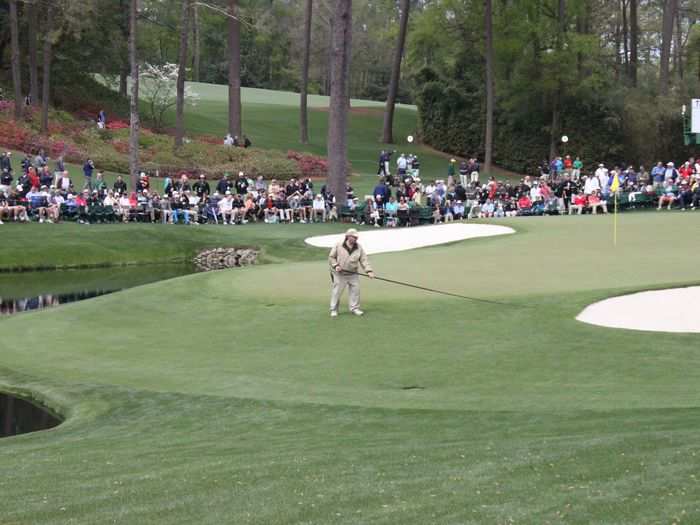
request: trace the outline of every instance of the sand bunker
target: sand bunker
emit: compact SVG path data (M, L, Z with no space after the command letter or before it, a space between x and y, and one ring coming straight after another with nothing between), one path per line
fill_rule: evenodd
M408 228L361 231L359 235L359 240L367 253L372 254L401 251L475 238L516 233L512 228L494 225L454 223L453 224L426 226ZM330 248L344 238L342 234L333 235L317 236L305 239L306 243L316 247Z
M598 302L586 307L575 319L587 323L607 327L649 331L688 333L700 333L700 286L689 287L637 293L613 298Z

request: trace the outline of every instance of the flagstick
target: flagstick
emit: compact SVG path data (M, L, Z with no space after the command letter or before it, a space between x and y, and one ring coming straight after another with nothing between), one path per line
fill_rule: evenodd
M615 193L614 196L614 245L616 248L617 242L617 193Z

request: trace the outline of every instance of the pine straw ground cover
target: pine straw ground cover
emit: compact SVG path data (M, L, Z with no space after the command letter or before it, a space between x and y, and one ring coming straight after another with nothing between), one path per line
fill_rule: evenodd
M119 243L138 260L167 259L213 241L229 246L255 239L270 259L260 266L176 278L53 309L0 320L0 382L4 390L31 391L68 416L66 423L50 431L2 440L0 523L135 523L143 524L412 523L697 523L700 519L699 455L700 341L697 335L648 333L600 328L573 320L587 303L629 290L697 283L698 244L685 242L697 230L699 217L680 213L622 215L618 248L612 249L610 217L525 218L499 222L516 228L518 234L371 257L379 275L513 304L507 306L468 302L372 282L363 283L365 317L327 318L328 275L324 250L305 248L302 238L341 227L163 228L135 225L98 227L83 247L93 262L114 255L99 249ZM1 263L23 256L28 232L33 236L31 260L50 258L76 232L70 224L48 229L8 225Z

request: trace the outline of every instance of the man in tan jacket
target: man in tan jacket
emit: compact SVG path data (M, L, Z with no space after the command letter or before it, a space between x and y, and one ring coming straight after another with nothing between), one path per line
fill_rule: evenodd
M349 309L355 315L360 316L364 314L360 307L360 288L358 272L361 266L371 279L375 277L364 249L357 242L358 232L352 228L346 231L344 239L332 248L328 258L331 269L332 288L330 306L330 317L337 317L340 298L346 286L348 287Z

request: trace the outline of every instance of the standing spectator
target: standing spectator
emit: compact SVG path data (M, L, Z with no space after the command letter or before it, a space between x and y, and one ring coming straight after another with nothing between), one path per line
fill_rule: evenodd
M219 181L218 181L216 189L220 195L226 195L226 192L231 191L232 185L229 179L229 174L225 173Z
M666 169L664 173L664 182L671 180L671 181L675 183L675 182L678 177L678 172L675 168L675 166L673 162L668 162L667 165Z
M662 186L664 181L665 174L665 170L661 162L658 162L656 166L651 170L651 176L654 188L658 188Z
M137 193L141 193L144 190L150 190L150 181L148 177L145 172L141 172L138 179L135 190Z
M455 178L456 172L455 166L456 162L456 159L452 158L451 160L450 158L450 162L448 165L447 172L447 176L448 186L450 186L454 185Z
M13 169L11 162L11 152L8 151L1 156L0 157L0 173L6 173L12 174Z
M577 156L573 163L572 178L575 182L579 180L581 175L581 171L583 167L583 164L580 158L580 157Z
M35 167L40 169L47 165L48 161L48 156L47 158L43 149L40 149L34 160L34 165Z
M101 129L105 129L107 124L106 113L103 108L101 109L98 114L98 120L97 118L98 127Z
M22 169L24 174L28 173L29 169L32 165L32 162L30 157L29 154L25 154L24 158L23 158L21 163Z
M204 199L209 196L211 191L209 183L206 180L206 176L200 173L198 181L194 183L193 188L196 194L200 199Z
M116 180L114 184L113 185L113 190L115 194L126 194L127 190L127 184L123 179L121 175L118 175Z
M50 171L49 166L44 166L39 172L39 177L40 185L43 186L49 187L53 184L54 180L53 174Z
M91 192L93 188L92 176L95 168L94 163L89 157L83 166L84 180L84 188L88 188Z
M397 160L397 172L400 180L404 179L407 173L408 163L406 156L402 153Z
M242 171L240 171L237 178L235 182L235 186L236 192L239 196L245 196L248 192L249 184L247 179Z

